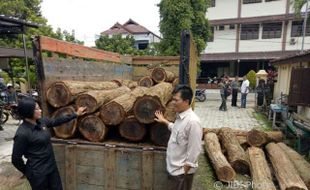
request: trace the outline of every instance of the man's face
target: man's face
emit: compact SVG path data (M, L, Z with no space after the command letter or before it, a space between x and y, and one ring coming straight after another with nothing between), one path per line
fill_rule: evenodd
M188 107L189 103L188 105L188 100L184 101L181 97L181 95L179 91L178 93L177 93L173 96L172 101L174 107L174 111L179 113L185 111Z

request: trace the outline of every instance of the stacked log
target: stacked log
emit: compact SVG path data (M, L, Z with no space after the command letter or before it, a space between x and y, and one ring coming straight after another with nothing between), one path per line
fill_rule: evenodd
M107 134L108 129L101 120L101 119L94 114L95 115L89 115L80 120L79 125L79 130L82 135L88 140L92 142L102 142Z
M249 131L247 134L247 141L249 145L253 146L260 147L270 142L279 142L283 141L283 134L281 131L277 131L265 132L257 130L254 129L254 130Z
M176 117L176 112L174 110L174 106L172 101L169 101L166 106L164 116L168 121L173 122L175 121Z
M242 174L246 174L249 173L249 163L248 158L244 150L240 145L238 140L236 136L232 131L230 128L221 128L220 135L220 137L222 144L227 152L229 162L235 170L237 172Z
M171 132L166 125L161 123L155 122L151 124L150 129L150 134L152 142L156 145L163 146L167 146L171 133Z
M268 154L275 172L274 172L279 183L280 189L283 190L296 189L300 190L304 190L308 189L305 184L302 180L294 166L290 160L280 146L274 143L269 143L266 147Z
M205 148L211 161L213 165L213 167L219 180L225 182L229 182L234 180L236 175L234 170L231 166L222 152L218 137L215 133L207 133L204 138L205 144Z
M174 73L163 69L164 68L157 67L159 68L154 68L151 73L151 77L155 83L166 82L171 82L176 78Z
M153 122L155 117L155 112L156 110L160 110L164 111L165 107L165 106L172 96L172 84L170 83L162 82L150 88L149 89L143 96L138 97L134 103L133 108L133 112L138 121L145 124L149 124Z
M128 116L119 127L119 132L121 136L129 140L134 141L141 141L144 137L146 133L146 130L144 125L138 122L138 120L133 116Z
M134 89L134 90L127 94L125 94L116 98L104 105L100 108L100 117L106 125L118 125L125 119L126 115L132 108L134 103L139 96L143 96L148 89L149 88L139 86Z
M65 139L73 137L75 135L77 126L77 119L75 119L63 124L59 125L61 126L53 127L54 132L57 137ZM75 113L75 109L71 106L67 106L69 107L64 107L57 110L52 114L52 117L53 119L58 118L65 115L70 115L74 113Z
M154 85L154 83L151 77L147 76L143 77L138 81L138 84L139 86L150 87Z

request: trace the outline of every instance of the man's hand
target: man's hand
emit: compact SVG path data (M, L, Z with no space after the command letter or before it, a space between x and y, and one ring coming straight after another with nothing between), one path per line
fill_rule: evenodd
M185 174L187 174L191 167L189 165L185 165L183 166Z
M79 107L76 113L78 116L81 116L85 114L86 112L86 107Z
M160 123L166 124L168 126L169 125L169 121L166 119L165 118L162 113L161 111L157 110L155 113L156 118L154 118L154 120Z

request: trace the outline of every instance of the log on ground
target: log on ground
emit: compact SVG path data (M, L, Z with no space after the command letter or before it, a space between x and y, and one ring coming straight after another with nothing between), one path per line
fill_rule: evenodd
M263 150L257 147L250 147L249 149L248 147L248 152L250 163L250 168L252 179L253 190L276 190L276 188L272 180L272 177L271 172L269 167L264 153Z
M117 125L121 123L125 118L127 113L131 110L135 101L138 96L143 96L149 88L145 87L137 86L134 90L127 94L125 94L116 98L104 105L100 107L100 117L105 124L108 125Z
M302 156L294 150L283 143L278 143L278 144L286 154L295 167L295 168L298 172L300 176L306 185L309 190L310 188L310 163Z
M155 122L150 125L150 134L152 142L156 145L163 146L167 146L171 133L171 132L166 125L161 123Z
M77 123L77 119L74 119L69 122L64 123L59 126L55 127L53 127L56 137L62 138L65 139L69 138L74 137L75 133L76 133ZM75 109L71 106L67 106L69 107L64 107L57 110L52 114L52 117L53 119L58 118L62 116L74 114L75 113Z
M159 68L154 68L151 73L151 77L156 83L165 82L171 82L175 79L175 75L174 73L158 67Z
M267 145L266 144L266 149L274 170L275 175L277 179L281 190L304 190L308 189L305 184L302 180L298 173L293 164L287 156L280 146L272 142Z
M77 99L76 99L75 103L77 107L85 107L87 108L86 111L87 114L95 112L96 110L104 104L124 94L129 93L131 92L129 88L125 86L123 86L118 88L110 90L92 90L82 94L78 95Z
M101 119L94 114L93 115L89 115L83 118L79 121L79 130L81 134L82 134L84 138L92 142L99 142L103 141L108 131L108 129L101 120Z
M270 142L279 142L283 141L283 133L280 131L275 131L265 132L253 129L254 130L249 131L247 135L247 142L252 146L260 147Z
M170 83L162 82L150 88L149 89L144 96L138 97L134 103L133 110L135 116L138 120L140 122L146 124L154 123L155 113L156 110L160 110L164 111L165 107L165 106L172 96L172 84Z
M154 85L154 83L151 77L147 76L143 77L138 81L138 84L139 86L150 87Z
M108 90L120 87L114 82L96 82L74 81L59 81L51 84L48 88L46 92L46 98L49 104L54 107L57 108L62 107L67 105L76 99L77 95L78 95L89 90Z
M205 145L205 149L212 163L214 169L219 180L225 182L229 182L234 180L236 175L234 170L231 166L222 152L218 137L215 133L207 133L204 137Z
M168 121L173 122L175 121L176 117L176 112L174 110L174 106L172 101L169 101L166 106L164 116Z
M141 141L144 137L146 133L146 129L144 125L144 124L139 123L137 119L133 116L129 116L120 124L119 129L119 131L120 135L128 140L133 141Z
M228 159L231 165L237 173L245 174L249 173L249 162L248 157L244 150L239 143L239 142L236 136L230 128L221 128L220 137L221 142L227 153Z

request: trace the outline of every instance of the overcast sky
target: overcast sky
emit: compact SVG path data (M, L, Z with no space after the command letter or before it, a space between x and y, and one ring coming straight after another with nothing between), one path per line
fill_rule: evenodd
M48 22L55 30L59 27L63 30L71 31L73 29L75 30L76 38L85 42L85 45L90 46L94 45L95 34L99 34L103 31L108 29L117 22L123 24L130 18L156 34L159 35L159 8L156 6L161 0L43 0L41 8L43 16L47 18Z

